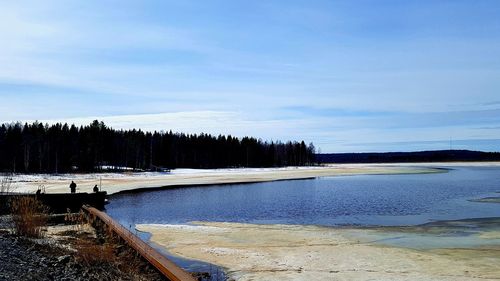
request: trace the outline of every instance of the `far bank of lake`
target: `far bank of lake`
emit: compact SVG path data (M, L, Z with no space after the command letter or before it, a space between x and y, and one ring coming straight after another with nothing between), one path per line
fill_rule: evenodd
M69 191L69 184L72 180L77 183L77 192L91 192L95 184L101 185L103 190L110 194L122 192L134 192L144 189L153 189L184 186L263 182L282 180L302 179L319 177L351 175L382 174L402 174L443 172L440 170L420 164L404 164L400 165L388 164L331 164L333 165L293 167L269 168L236 168L214 169L176 169L169 172L138 172L104 173L64 174L32 174L28 175L20 174L12 176L13 184L17 191L34 193L42 185L46 193L65 193Z

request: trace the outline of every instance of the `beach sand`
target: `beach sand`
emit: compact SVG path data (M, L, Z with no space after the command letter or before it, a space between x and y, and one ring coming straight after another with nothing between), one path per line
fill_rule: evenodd
M169 173L152 172L130 173L65 174L59 175L15 175L12 181L16 192L35 192L39 186L43 186L46 193L62 193L69 192L69 184L73 179L77 184L77 192L92 192L93 185L102 183L102 189L110 194L137 189L176 186L258 182L293 179L298 179L331 176L382 174L398 174L429 173L443 171L433 168L437 165L413 164L340 164L336 165L303 167L267 168L212 169L176 169Z
M152 233L151 241L165 248L173 254L187 258L205 261L224 267L231 279L238 280L500 280L500 246L457 249L436 249L420 250L398 247L386 246L354 238L362 232L378 232L382 230L355 229L294 225L260 225L233 223L196 222L191 225L138 225L137 230Z

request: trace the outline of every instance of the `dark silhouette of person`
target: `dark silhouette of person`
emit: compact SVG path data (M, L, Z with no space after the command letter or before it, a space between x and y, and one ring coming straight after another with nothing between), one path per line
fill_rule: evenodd
M41 193L41 189L39 187L36 192L36 196L38 197Z
M71 193L76 193L76 188L77 186L75 182L73 181L72 181L69 187L70 187Z
M98 186L96 184L93 188L93 192L97 193L99 190Z

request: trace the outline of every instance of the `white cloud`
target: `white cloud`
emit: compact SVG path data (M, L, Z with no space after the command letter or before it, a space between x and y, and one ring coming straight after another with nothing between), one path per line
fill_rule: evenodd
M350 5L337 5L338 10L323 9L321 5L279 5L230 2L230 10L248 6L266 11L261 15L242 10L243 20L237 12L218 19L220 12L216 4L187 4L211 9L205 13L179 17L179 21L171 20L176 11L150 17L145 3L109 3L98 1L22 1L0 4L0 74L1 120L38 119L84 124L99 119L116 128L141 128L145 130L170 130L193 133L206 132L216 134L251 135L268 139L303 139L320 144L325 152L353 148L348 144L360 139L370 142L439 140L447 137L449 130L457 130L453 135L463 138L493 138L499 134L496 130L469 130L467 126L496 126L499 122L487 113L463 116L433 113L439 112L495 110L500 81L497 33L487 38L440 38L429 29L417 36L382 34L378 38L375 29L365 35L362 30L382 14L366 9L370 19L341 14ZM340 108L341 114L315 114L314 108ZM311 107L311 112L292 112L281 109L295 106ZM365 111L392 112L394 116L363 116ZM32 87L32 92L14 89L12 84ZM391 20L396 22L401 16L395 12ZM463 125L456 121L468 119ZM68 119L77 116L91 117Z
M141 129L144 131L170 131L184 133L209 133L215 135L223 134L241 137L246 136L251 136L268 140L298 140L297 130L310 121L304 120L265 120L251 119L238 112L222 111L188 111L184 112L177 112L153 114L124 115L114 116L93 116L77 118L70 118L39 120L25 120L22 122L30 122L38 121L45 124L65 123L79 125L88 125L94 120L103 121L106 125L115 129Z

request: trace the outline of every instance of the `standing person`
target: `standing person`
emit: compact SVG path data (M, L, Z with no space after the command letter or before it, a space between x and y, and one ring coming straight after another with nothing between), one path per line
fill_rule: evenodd
M93 192L97 193L99 190L98 186L96 184L93 188Z
M77 186L75 182L73 181L72 181L69 187L70 187L71 193L76 193L76 188Z

